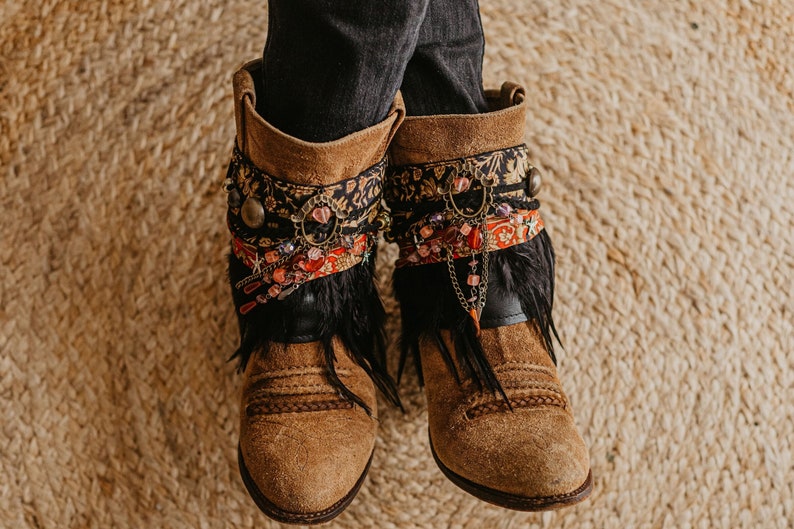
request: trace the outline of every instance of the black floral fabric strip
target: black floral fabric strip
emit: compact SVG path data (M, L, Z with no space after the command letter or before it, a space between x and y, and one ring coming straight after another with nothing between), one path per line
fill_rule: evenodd
M298 184L280 179L266 173L257 167L235 145L224 185L229 206L227 220L230 230L234 235L248 243L263 248L271 247L294 237L296 229L296 217L305 217L303 227L308 235L320 239L331 234L350 236L377 230L386 164L385 158L356 176L330 185L310 185ZM303 209L315 197L322 197L322 201L306 215ZM252 221L250 215L246 218L246 207L260 215Z
M525 181L528 172L531 168L528 158L528 151L525 144L510 148L478 154L470 157L453 160L446 160L428 164L391 167L389 171L389 183L384 192L384 196L388 204L396 206L443 200L443 194L438 190L448 179L450 175L469 162L486 176L494 180L496 189L510 188L510 192L520 197L524 188L520 184ZM475 185L471 191L477 190Z

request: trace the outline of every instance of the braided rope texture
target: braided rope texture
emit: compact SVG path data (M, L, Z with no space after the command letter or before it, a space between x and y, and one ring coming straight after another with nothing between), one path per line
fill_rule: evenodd
M559 353L561 377L590 450L596 487L590 501L569 509L541 515L508 511L479 502L456 488L436 469L428 448L423 397L411 370L401 386L408 414L384 407L380 411L380 437L369 477L357 499L332 527L459 528L786 528L794 518L794 415L794 288L794 75L789 58L794 37L794 6L791 2L516 0L481 0L487 40L485 78L488 87L510 78L528 87L530 157L544 173L543 212L558 252L556 319L566 348ZM250 0L82 0L0 2L0 406L0 528L229 528L278 527L258 512L241 485L236 460L239 377L226 361L239 339L225 275L227 241L222 183L234 133L231 76L237 66L261 53L267 16L263 2ZM396 344L399 313L383 279L390 314L389 343ZM388 278L397 247L391 245L378 255L381 277Z

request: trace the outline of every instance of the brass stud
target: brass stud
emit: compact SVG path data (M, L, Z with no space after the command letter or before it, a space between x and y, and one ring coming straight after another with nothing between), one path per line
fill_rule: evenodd
M242 206L241 213L242 218L245 224L251 228L258 229L264 225L265 217L265 213L263 205L257 198L249 197L244 202Z
M537 168L532 166L527 177L527 191L530 197L534 198L538 194L541 187L542 181L541 173Z
M227 197L227 201L228 205L231 209L235 209L239 208L242 204L242 195L238 189L232 188L228 193Z

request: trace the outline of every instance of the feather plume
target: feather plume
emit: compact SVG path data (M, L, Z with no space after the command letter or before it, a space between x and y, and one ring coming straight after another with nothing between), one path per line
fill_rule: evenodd
M338 335L353 359L371 378L376 386L390 402L402 408L395 384L386 369L384 329L385 311L374 281L374 259L368 263L363 263L342 272L307 282L282 301L271 301L244 315L238 314L240 333L240 346L230 359L238 360L238 371L244 371L252 353L267 350L270 342L289 341L288 334L293 322L301 317L301 311L312 310L322 310L318 332L326 360L328 380L343 397L372 413L364 402L341 382L335 370L335 353L331 338ZM250 270L231 253L229 259L229 275L232 285L250 274ZM232 287L232 294L236 307L245 302L241 294Z
M481 346L473 320L460 305L451 284L447 264L436 264L399 268L394 273L395 292L401 307L402 319L401 354L397 378L399 382L409 356L413 359L421 384L423 384L419 349L420 340L430 340L436 344L445 363L459 383L463 375L472 378L479 386L508 400ZM535 322L541 334L546 350L556 365L553 340L560 341L552 317L555 255L548 233L544 230L528 242L491 253L489 257L489 303L509 295L518 297L523 311L529 321ZM463 373L458 372L451 352L441 337L441 329L449 329L452 334L456 359ZM454 262L460 274L466 274L468 257Z

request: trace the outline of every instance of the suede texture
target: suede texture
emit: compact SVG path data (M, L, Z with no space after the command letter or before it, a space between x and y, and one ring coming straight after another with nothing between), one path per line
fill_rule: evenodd
M255 79L259 78L261 70L261 59L246 63L233 77L238 146L255 165L272 176L297 183L321 185L333 183L356 175L380 161L405 115L405 108L399 91L386 117L380 122L370 127L333 141L321 143L308 142L284 133L271 125L257 112L257 104Z
M433 450L442 464L455 474L479 486L499 492L535 500L542 506L546 499L552 508L557 498L569 496L587 483L590 470L588 450L575 425L570 403L562 388L556 369L535 322L525 322L482 330L480 341L511 405L512 411L501 396L479 390L473 380L465 377L457 384L433 339L420 342L420 354L428 407L429 431ZM395 137L389 152L390 162L397 165L433 163L514 146L523 143L526 108L524 88L512 83L504 83L501 89L485 92L492 112L476 115L455 115L407 118ZM454 351L454 344L448 331L442 331L448 350Z
M372 410L372 414L344 399L329 383L323 345L319 342L294 344L274 343L252 355L244 372L240 414L240 449L246 469L261 494L278 509L287 513L282 520L296 514L294 522L313 523L310 516L330 513L340 502L352 494L366 471L374 448L377 429L375 388L367 373L351 359L341 340L334 338L332 342L336 359L335 367L342 382ZM236 113L238 146L259 168L278 178L302 184L330 184L356 175L381 160L393 135L404 117L404 108L399 95L385 119L372 127L331 142L323 143L306 142L285 134L268 124L256 111L256 86L254 81L261 66L261 61L252 61L234 75L234 96Z
M482 330L481 341L488 360L493 367L513 408L509 411L501 396L479 391L470 379L464 379L459 386L444 363L436 345L429 341L421 345L421 357L428 408L430 438L437 457L453 472L485 487L528 498L544 498L565 495L577 489L586 481L590 468L588 451L575 426L570 403L562 388L554 365L544 347L539 333L532 323L525 322L507 326ZM455 347L447 331L443 338L450 351Z
M254 354L245 372L240 413L240 445L246 467L259 489L273 504L290 513L317 513L328 509L350 493L366 468L376 440L377 422L362 409L343 399L327 381L322 345L316 342L303 344L272 344L264 354ZM342 344L335 340L334 346L337 352L337 371L341 381L375 411L377 405L374 386L366 373L345 354Z
M390 162L394 165L408 165L429 163L437 161L448 160L515 146L523 143L525 114L526 110L524 89L515 83L505 82L500 90L486 90L485 94L491 112L478 114L421 116L410 116L406 118L392 141L389 152Z

